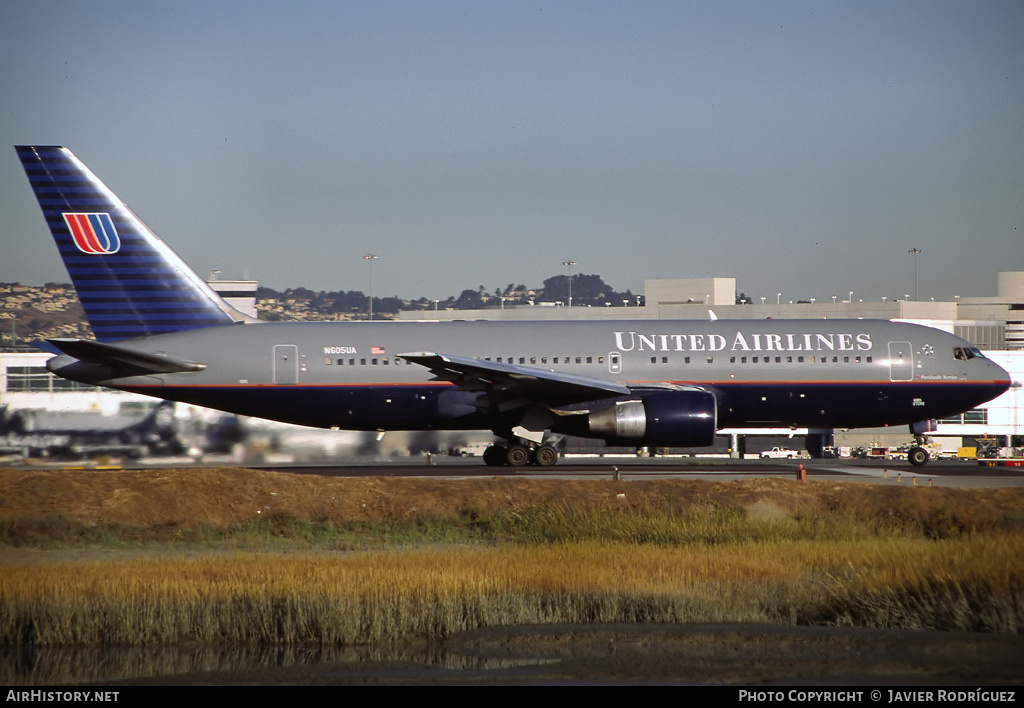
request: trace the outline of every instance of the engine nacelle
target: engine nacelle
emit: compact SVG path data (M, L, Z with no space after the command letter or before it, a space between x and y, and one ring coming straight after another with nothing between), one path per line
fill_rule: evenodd
M717 431L717 402L713 393L695 389L682 391L661 391L645 394L637 400L618 401L606 408L591 412L588 417L589 431L592 436L604 438L613 443L638 444L665 447L695 447L712 445Z

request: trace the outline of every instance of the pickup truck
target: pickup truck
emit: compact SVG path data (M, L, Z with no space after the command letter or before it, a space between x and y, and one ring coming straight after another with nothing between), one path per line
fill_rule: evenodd
M778 447L774 447L769 450L764 450L759 454L761 459L786 458L792 459L801 456L800 451Z

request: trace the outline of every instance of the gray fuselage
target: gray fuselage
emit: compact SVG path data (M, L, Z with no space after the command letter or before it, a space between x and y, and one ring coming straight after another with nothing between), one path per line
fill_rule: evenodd
M524 374L551 371L616 382L636 391L696 386L716 395L718 428L761 426L855 427L912 423L962 412L998 395L1010 385L1007 373L963 339L937 329L911 324L869 320L755 320L673 321L645 320L597 322L550 321L538 322L309 322L244 324L206 328L119 342L118 347L202 363L202 371L133 376L101 366L66 368L75 361L66 355L51 362L52 371L72 378L232 412L312 426L370 430L409 429L498 429L514 423L516 405L493 406L485 391L467 391L400 356L410 352L450 354L525 369ZM616 397L589 395L596 401Z

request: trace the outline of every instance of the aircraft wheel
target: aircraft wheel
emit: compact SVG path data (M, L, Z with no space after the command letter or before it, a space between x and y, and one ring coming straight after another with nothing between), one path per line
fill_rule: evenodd
M929 461L930 457L928 451L921 447L915 447L911 448L908 454L907 458L913 466L918 466L916 467L924 466Z
M506 464L506 451L504 446L494 444L487 447L483 454L483 460L487 466L501 466Z
M556 464L558 459L558 453L556 449L549 445L543 445L535 450L534 455L535 463L539 466L551 466Z
M507 465L515 467L523 466L529 463L530 459L530 452L528 448L519 444L510 444L506 450L505 459Z

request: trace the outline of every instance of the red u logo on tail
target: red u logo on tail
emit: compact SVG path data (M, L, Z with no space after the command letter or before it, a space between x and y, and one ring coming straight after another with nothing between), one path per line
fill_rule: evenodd
M120 241L109 213L64 213L63 217L69 228L77 248L86 254L111 254L117 252L120 246Z

